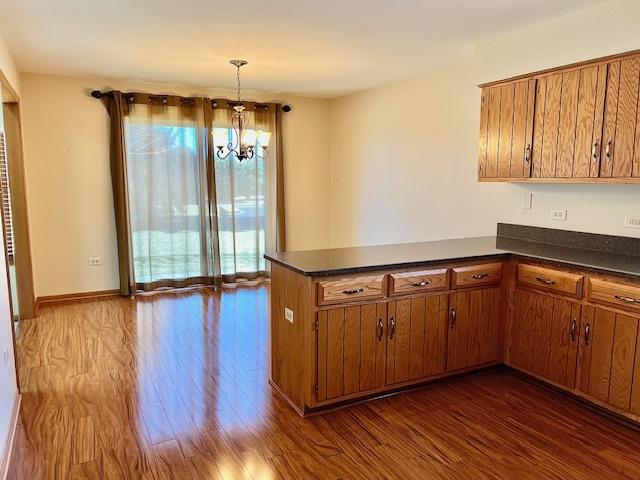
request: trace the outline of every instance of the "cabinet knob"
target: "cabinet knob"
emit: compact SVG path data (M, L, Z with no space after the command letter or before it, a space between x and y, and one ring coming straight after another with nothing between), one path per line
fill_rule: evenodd
M577 326L577 320L574 318L572 321L570 331L571 342L575 342L576 338Z
M378 329L378 341L381 341L383 337L384 331L384 324L382 319L380 319L379 318L377 327Z
M607 158L607 161L610 162L612 157L612 153L613 139L611 138L609 138L605 148L605 154Z
M525 149L524 161L528 164L530 162L531 150L531 145L529 144L528 143Z
M451 311L451 328L453 328L456 322L457 317L457 313L455 308L452 308Z
M395 326L396 326L394 317L391 317L390 320L390 326L389 339L392 340L393 340L395 332Z

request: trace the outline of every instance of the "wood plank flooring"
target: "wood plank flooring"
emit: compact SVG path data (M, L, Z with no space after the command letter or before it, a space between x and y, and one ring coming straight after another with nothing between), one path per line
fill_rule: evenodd
M640 478L640 434L554 393L539 388L506 371L490 372L453 380L303 420L268 387L268 285L219 293L208 291L163 294L135 299L113 298L44 307L38 319L24 322L19 349L19 367L23 391L21 417L8 479L251 479L595 479Z

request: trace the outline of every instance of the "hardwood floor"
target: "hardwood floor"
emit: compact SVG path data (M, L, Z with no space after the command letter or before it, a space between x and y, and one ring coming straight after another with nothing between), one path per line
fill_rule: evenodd
M37 319L24 322L19 349L19 368L23 391L21 418L8 479L115 479L119 478L190 479L509 479L640 478L640 433L618 424L563 397L526 382L507 371L495 371L438 383L413 391L302 420L268 385L268 286L217 293L209 291L164 294L134 299L111 298L44 307Z

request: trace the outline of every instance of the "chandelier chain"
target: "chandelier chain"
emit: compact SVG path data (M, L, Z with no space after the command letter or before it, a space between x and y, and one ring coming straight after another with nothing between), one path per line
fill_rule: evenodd
M238 65L236 66L237 70L237 101L240 102L241 102L241 95L240 90L241 92L240 77L240 66Z

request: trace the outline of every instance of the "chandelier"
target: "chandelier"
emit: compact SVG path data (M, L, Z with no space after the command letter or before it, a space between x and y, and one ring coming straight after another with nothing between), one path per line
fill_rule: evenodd
M231 118L231 127L234 133L227 144L224 143L216 143L217 153L217 157L221 159L225 159L233 154L240 162L245 159L251 159L255 156L259 156L255 153L257 141L265 150L268 144L271 133L253 130L248 128L249 121L245 112L245 107L241 101L240 68L248 63L247 61L238 59L239 60L231 60L228 62L236 67L237 91L237 101L233 108L234 112ZM215 139L219 142L223 139ZM235 145L233 140L235 135Z

